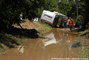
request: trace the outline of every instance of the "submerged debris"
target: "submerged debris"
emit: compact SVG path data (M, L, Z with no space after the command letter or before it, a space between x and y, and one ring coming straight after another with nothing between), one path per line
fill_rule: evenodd
M72 44L72 47L80 47L81 45L81 43L79 42Z

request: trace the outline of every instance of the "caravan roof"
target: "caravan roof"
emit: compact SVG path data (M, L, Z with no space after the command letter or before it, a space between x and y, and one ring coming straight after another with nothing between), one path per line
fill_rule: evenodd
M43 13L48 15L50 16L57 15L55 13L45 10L44 9Z

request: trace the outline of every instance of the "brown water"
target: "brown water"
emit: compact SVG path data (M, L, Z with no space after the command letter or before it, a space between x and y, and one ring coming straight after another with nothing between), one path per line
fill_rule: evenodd
M52 58L79 58L80 57L79 48L80 47L74 48L73 49L72 44L77 42L80 41L76 38L78 37L72 34L74 33L67 31L69 30L62 29L64 30L60 29L51 29L53 30L43 36L46 38L39 38L30 40L24 43L23 46L18 46L18 48L11 49L6 52L6 54L0 56L0 60L55 60Z

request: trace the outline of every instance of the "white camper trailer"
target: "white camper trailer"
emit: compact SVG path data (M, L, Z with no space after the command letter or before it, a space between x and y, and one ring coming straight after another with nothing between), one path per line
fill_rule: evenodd
M66 16L60 13L56 12L46 11L48 10L43 10L43 12L41 16L41 21L44 21L52 25L53 26L61 25L58 23L60 22L61 24L61 20L64 18L66 17ZM61 19L61 18L62 18L62 19Z

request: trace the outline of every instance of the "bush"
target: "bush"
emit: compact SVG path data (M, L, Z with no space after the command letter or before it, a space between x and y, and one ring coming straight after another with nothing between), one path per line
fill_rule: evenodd
M16 46L21 44L22 42L23 44L23 40L20 39L13 36L14 35L8 34L0 34L0 44L4 44L6 46L10 48L16 47Z
M86 25L86 28L89 29L89 21Z
M80 14L77 18L77 23L78 27L79 25L83 25L84 23L84 17L81 15Z

